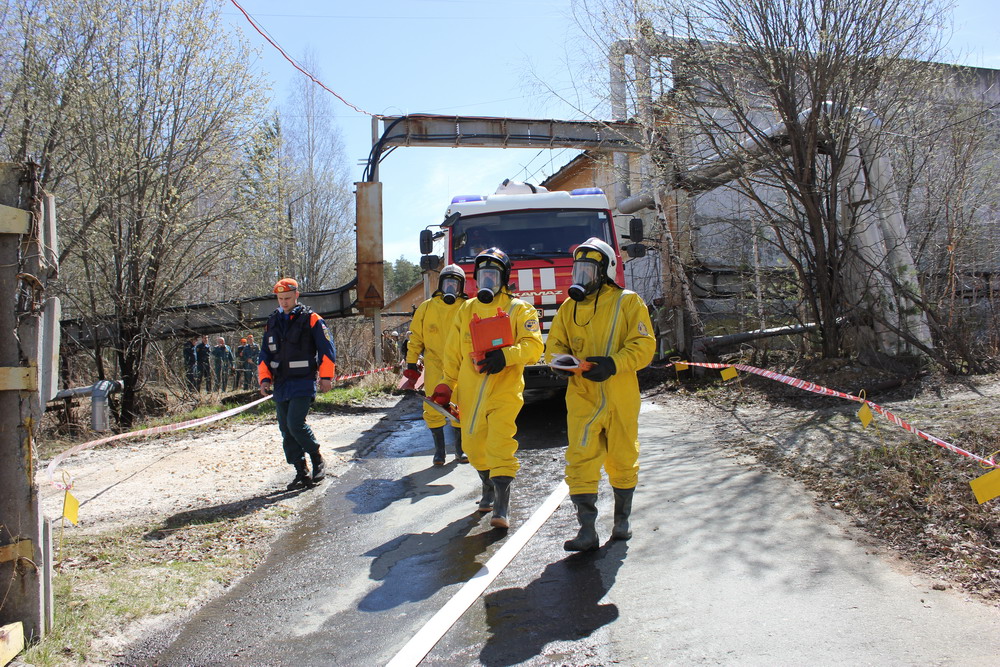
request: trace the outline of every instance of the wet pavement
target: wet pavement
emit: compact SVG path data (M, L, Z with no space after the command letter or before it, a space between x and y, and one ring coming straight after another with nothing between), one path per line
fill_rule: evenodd
M785 664L993 664L1000 653L1000 616L995 609L931 588L931 583L871 553L796 484L725 457L712 423L658 406L644 405L640 431L643 451L631 542L607 542L595 553L569 555L561 543L575 534L576 523L568 499L424 659L424 665ZM137 646L126 663L166 665L385 665L507 539L475 510L480 482L469 465L430 466L431 440L415 403L387 438L330 485L259 569L180 627ZM561 479L566 427L560 399L530 403L519 418L522 468L513 491L512 532L541 504ZM606 485L601 491L599 531L606 540L610 526L611 497Z

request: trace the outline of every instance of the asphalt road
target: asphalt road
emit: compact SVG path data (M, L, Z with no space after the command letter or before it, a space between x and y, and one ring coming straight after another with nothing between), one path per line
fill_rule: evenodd
M576 521L568 499L423 660L424 665L605 665L609 664L856 665L995 665L1000 663L1000 611L943 589L867 548L796 484L727 457L710 420L683 412L682 405L645 405L641 420L642 470L635 500L632 541L607 543L595 553L567 555L561 543L575 534ZM474 511L479 492L478 478L468 465L430 466L431 441L415 407L373 451L328 487L257 571L178 628L140 644L125 660L128 664L183 665L385 665L509 538ZM514 486L511 537L561 480L565 427L559 400L526 405L519 422L522 469ZM601 493L599 529L605 540L610 532L611 497L607 487Z

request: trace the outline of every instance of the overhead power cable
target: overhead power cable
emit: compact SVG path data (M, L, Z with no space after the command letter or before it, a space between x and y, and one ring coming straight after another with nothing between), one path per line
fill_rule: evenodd
M344 104L358 112L370 116L376 116L376 115L358 107L346 100L346 99L330 88L301 66L282 49L254 20L247 11L242 8L236 0L231 0L232 4L242 13L253 28L287 60L294 67L322 88L333 95Z

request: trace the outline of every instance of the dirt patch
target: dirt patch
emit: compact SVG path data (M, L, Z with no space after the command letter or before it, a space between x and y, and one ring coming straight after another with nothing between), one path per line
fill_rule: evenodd
M724 385L710 372L701 380L671 381L649 392L653 401L692 401L713 408L718 439L745 463L774 470L803 482L815 495L817 502L839 512L881 546L939 580L997 604L1000 600L1000 499L977 505L968 481L988 472L973 461L912 435L879 416L865 429L857 413L860 405L843 399L819 396L767 379L745 374ZM1000 375L956 378L930 373L901 374L841 360L773 370L855 395L864 390L866 396L915 427L980 456L989 457L1000 448L1000 411L995 409L1000 391Z
M292 479L293 469L285 462L275 418L271 416L252 421L217 425L198 432L188 431L165 437L119 441L108 447L88 450L68 458L56 471L57 480L66 472L73 478L73 493L80 503L80 523L74 530L86 532L123 526L168 521L179 513L193 512L202 517L252 512L272 502L289 508L299 502L300 494L284 495L286 483ZM375 433L371 432L396 404L399 398L389 397L375 404L341 409L331 413L311 413L308 421L321 444L329 476L335 477ZM63 493L50 484L42 461L38 476L44 515L57 518L62 512Z

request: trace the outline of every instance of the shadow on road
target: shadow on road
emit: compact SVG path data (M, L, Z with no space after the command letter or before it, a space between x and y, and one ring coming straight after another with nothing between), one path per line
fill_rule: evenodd
M405 603L427 599L443 587L469 580L481 567L478 558L494 543L506 536L506 531L488 530L470 535L473 530L485 523L484 514L476 512L451 523L437 533L405 534L364 554L375 558L370 567L370 579L382 582L379 587L369 592L358 604L360 611L373 612L384 611Z
M230 519L252 514L261 509L311 490L300 488L293 490L281 490L243 500L181 512L168 517L161 525L148 532L142 538L146 540L156 540L163 539L168 532L192 525L214 521L221 519Z
M618 606L610 603L600 604L611 588L629 550L626 542L609 542L596 551L571 555L546 567L541 576L523 588L514 588L497 591L486 596L484 600L490 636L480 654L481 664L493 667L519 664L539 655L548 643L563 640L572 641L587 637L596 630L616 620L619 616Z
M406 475L398 479L379 478L366 480L345 494L345 498L355 503L354 514L371 514L385 509L395 502L407 498L413 504L425 498L444 495L455 489L451 484L437 484L433 483L450 472L456 463L443 466L432 466L426 469Z

